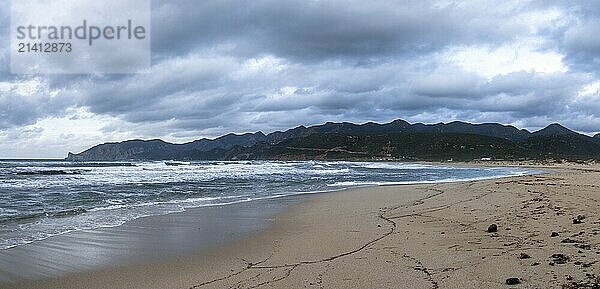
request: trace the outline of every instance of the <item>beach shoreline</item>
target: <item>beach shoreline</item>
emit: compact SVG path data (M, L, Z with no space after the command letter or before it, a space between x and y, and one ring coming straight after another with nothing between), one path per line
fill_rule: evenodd
M162 261L193 252L210 250L268 228L268 220L289 207L307 200L309 195L297 195L212 206L189 208L182 212L147 216L131 220L121 225L84 230L71 231L26 244L0 250L0 288L2 283L19 283L23 281L62 277L88 271Z
M358 285L364 288L397 288L400 283L406 288L460 288L502 287L508 277L520 278L525 288L558 288L570 282L583 282L596 272L595 258L596 232L588 227L599 221L589 204L579 204L571 199L578 196L571 189L581 187L588 200L600 199L595 193L600 183L598 166L586 166L583 171L579 166L551 166L556 170L549 174L467 182L358 188L341 192L313 195L275 215L269 221L269 225L225 245L169 259L75 274L62 277L7 284L5 288L221 288L236 287L345 288ZM563 264L549 265L554 254L563 254L570 259ZM585 233L572 238L574 243L560 243L564 239L581 231ZM586 217L582 224L568 224L579 215ZM498 225L498 233L488 233L486 229L493 223ZM532 258L519 259L523 252ZM561 237L550 237L555 230Z

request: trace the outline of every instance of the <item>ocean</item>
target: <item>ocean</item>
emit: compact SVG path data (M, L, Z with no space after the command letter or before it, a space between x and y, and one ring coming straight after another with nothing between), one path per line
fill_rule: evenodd
M301 162L267 161L218 162L109 162L17 161L0 161L0 249L7 249L73 231L117 226L140 217L180 212L190 208L222 205L301 194L318 193L341 190L354 187L397 184L428 183L486 179L531 174L536 172L521 168L482 168L387 162L321 162L317 161Z

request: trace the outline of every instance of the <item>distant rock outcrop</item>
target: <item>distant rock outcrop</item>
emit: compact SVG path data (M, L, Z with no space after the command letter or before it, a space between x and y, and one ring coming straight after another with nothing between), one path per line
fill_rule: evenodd
M69 153L67 160L74 161L111 161L118 160L141 159L160 159L167 156L172 153L176 145L159 140L151 140L147 141L141 140L131 140L117 143L107 143L95 146L79 154L75 154Z
M218 149L227 150L237 146L245 147L249 147L253 146L259 142L265 141L266 137L262 132L251 134L252 133L240 135L229 134L213 140L203 139L184 144L176 144L165 142L161 140L152 140L148 141L140 140L133 140L115 143L107 143L95 146L79 154L69 153L67 160L74 161L109 161L132 160L165 160L187 158L191 155L200 152L207 152Z

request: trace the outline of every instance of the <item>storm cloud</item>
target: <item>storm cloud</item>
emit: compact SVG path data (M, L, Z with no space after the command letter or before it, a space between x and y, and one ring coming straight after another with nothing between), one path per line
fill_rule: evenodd
M170 141L181 142L233 132L267 132L329 121L384 122L400 118L410 121L432 123L443 121L497 122L536 130L552 122L559 122L578 131L591 134L600 131L600 42L594 33L600 28L600 5L592 1L443 1L273 0L234 1L225 0L183 1L155 0L152 6L152 72L147 74L111 75L10 75L8 59L9 8L0 11L0 40L7 44L0 47L0 157L63 157L68 150L76 152L99 142L138 138L162 138ZM8 7L10 1L0 0L1 7Z

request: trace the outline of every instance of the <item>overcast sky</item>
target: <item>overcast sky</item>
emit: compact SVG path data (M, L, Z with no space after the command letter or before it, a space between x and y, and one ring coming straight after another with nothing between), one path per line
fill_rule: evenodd
M432 123L459 120L471 122L497 122L534 130L556 121L582 133L593 134L600 131L600 1L499 1L259 0L153 0L152 23L152 72L148 74L113 75L11 75L9 69L9 0L0 0L0 151L0 158L65 157L68 151L79 152L99 142L159 138L176 143L233 132L268 132L329 121L386 122L400 118L412 122Z

